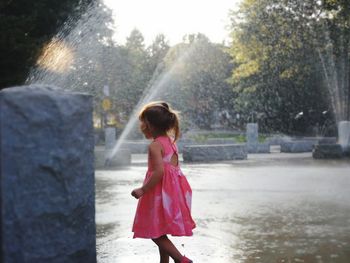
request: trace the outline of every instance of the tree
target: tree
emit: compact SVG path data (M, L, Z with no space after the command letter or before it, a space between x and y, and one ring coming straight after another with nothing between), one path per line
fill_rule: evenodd
M149 55L149 63L150 69L153 73L163 62L163 60L170 48L169 44L164 34L160 34L155 37L155 38L153 42L147 49L147 51Z
M231 31L232 43L229 51L235 64L231 79L236 97L235 104L236 110L247 119L259 121L263 129L286 132L306 132L311 126L320 124L322 112L328 109L328 101L327 90L324 84L323 71L320 66L318 50L315 46L314 32L320 33L319 21L322 11L321 1L311 0L306 1L288 0L281 1L271 0L247 0L242 3L240 10L236 13L232 13L232 26ZM297 112L303 112L303 123L295 119Z
M35 63L40 53L41 48L51 39L68 20L77 21L81 14L85 12L88 7L93 1L91 0L65 0L61 1L39 0L34 1L20 0L15 1L1 1L0 4L0 64L0 89L11 86L23 84L27 77L29 70Z
M210 129L217 120L217 113L223 110L230 110L232 107L232 93L226 79L230 76L231 68L229 55L225 53L223 45L211 43L205 35L200 34L190 35L184 38L184 42L172 47L164 59L165 66L165 70L168 80L164 85L163 92L159 97L172 102L175 107L182 110L185 125L190 126L194 125L201 128Z
M138 29L134 29L130 34L126 42L125 47L122 48L125 64L123 65L126 75L124 76L123 87L120 87L119 94L118 94L123 100L122 104L127 116L131 114L135 106L141 98L144 90L147 86L152 74L151 70L148 64L149 60L149 55L146 50L144 42L144 38L142 34Z
M56 35L46 42L41 51L35 64L31 69L27 79L27 83L37 83L53 85L68 90L88 93L94 96L94 108L96 113L101 113L101 102L103 98L103 86L112 84L114 76L114 65L118 50L112 39L113 34L112 21L112 12L103 4L98 2L90 6L80 17L78 21L74 21L73 25L68 21Z
M336 118L337 121L346 120L350 120L350 80L349 76L350 72L349 60L350 50L350 2L345 0L324 0L322 3L322 18L320 21L320 32L322 33L315 36L317 46L319 53L321 63L323 67L325 81L330 92L331 101Z

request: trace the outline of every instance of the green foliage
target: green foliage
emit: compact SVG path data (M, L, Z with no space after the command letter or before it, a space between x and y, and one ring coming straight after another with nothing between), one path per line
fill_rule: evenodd
M235 141L238 143L246 143L247 142L246 137L247 136L242 135L238 135L235 137Z
M147 51L149 54L149 63L151 71L152 72L156 71L157 67L158 67L162 66L164 57L165 57L168 52L170 48L170 47L167 40L166 39L165 35L161 34L158 34L152 44L148 47Z
M346 0L324 0L322 4L323 17L321 30L322 28L325 33L314 36L317 40L317 47L319 51L320 58L325 74L325 81L330 91L331 103L336 116L336 121L346 120L350 120L350 77L349 79L350 70L350 2Z
M145 48L144 39L141 32L135 29L131 33L127 40L125 47L125 56L126 64L129 68L127 77L124 82L124 86L120 95L123 98L127 98L128 101L126 114L129 115L141 97L144 89L146 87L151 75L150 69L148 66L148 54Z
M208 141L208 139L219 139L232 140L232 143L246 143L246 136L242 134L219 133L206 133L204 134L198 134L190 135L189 138L194 140L196 142L200 143L204 143ZM267 137L262 136L259 136L259 142L264 142L266 138Z
M259 133L258 138L259 143L264 143L266 141L267 137L268 136L260 134Z
M99 21L101 28L96 30L105 41L95 40L90 49L83 44L79 45L77 49L87 52L81 54L81 61L78 60L74 70L69 74L76 77L72 78L72 83L64 82L62 86L67 87L78 86L79 91L84 91L94 95L95 103L95 112L101 116L103 112L101 106L101 102L104 97L102 89L105 84L110 87L110 97L113 105L111 112L116 114L117 121L121 126L125 125L133 111L135 106L142 96L144 91L149 85L152 77L158 65L162 64L162 60L166 53L169 47L164 35L157 36L152 44L148 48L144 42L144 38L142 34L139 30L135 29L129 35L124 45L118 45L112 42L112 35L106 27ZM80 84L77 85L77 76L79 76ZM101 21L108 21L107 17Z
M246 136L242 134L235 134L235 135L228 133L208 133L204 134L196 134L188 137L199 143L204 143L208 141L208 139L219 139L232 140L232 143L246 143L247 141ZM266 135L259 134L258 139L259 143L263 143L266 141L267 137Z
M169 92L162 97L169 99L177 108L182 109L182 113L185 121L188 120L188 125L206 129L210 129L211 125L215 123L217 117L215 113L225 110L229 111L232 107L232 94L230 86L226 81L230 74L232 68L229 55L225 51L222 45L211 43L207 37L201 34L187 36L184 40L185 42L177 45L171 48L165 58L165 70L171 72L172 80L169 84L168 90Z
M203 34L193 34L185 36L182 43L170 47L164 35L158 35L150 46L145 45L142 33L136 29L131 32L124 46L113 42L112 13L102 2L89 0L72 0L54 1L44 0L30 1L0 1L0 33L0 88L23 83L27 77L30 67L34 81L53 84L72 90L88 92L94 96L95 111L98 115L102 114L101 102L104 97L102 90L104 85L109 85L112 109L120 123L125 124L142 94L154 85L163 85L154 98L168 100L176 109L181 109L182 123L185 129L195 128L210 129L218 123L225 128L245 128L246 122L259 121L261 131L277 131L289 133L305 133L313 126L322 125L326 121L319 113L330 109L331 104L337 119L350 119L349 61L350 35L350 6L347 0L281 0L243 0L239 11L231 13L231 42L229 47L213 43ZM74 59L65 72L56 72L36 64L44 46L55 41L67 46ZM229 115L225 123L220 123L223 111ZM295 115L303 111L303 118L296 120ZM243 142L245 138L239 136L236 140ZM335 93L334 87L340 87Z
M346 46L347 50L339 52L342 56L348 53L349 44L341 45L334 42L337 37L332 36L336 30L332 28L324 28L330 22L328 18L331 11L325 11L321 1L313 0L304 1L294 0L279 1L275 0L244 0L239 11L231 14L232 21L231 32L232 43L229 50L233 59L234 67L232 74L231 81L235 95L235 110L240 113L243 118L259 122L262 129L286 132L306 132L309 127L323 122L321 113L329 108L329 95L325 81L325 71L320 60L321 55L330 43L334 47ZM332 3L328 8L338 10L341 1L327 1ZM302 122L295 119L297 112L305 112ZM341 23L335 23L333 15L332 24L338 29L343 27ZM325 42L324 36L329 32L331 36ZM336 47L333 54L327 54L327 59L336 54ZM338 34L343 38L346 34ZM325 64L329 65L328 60Z

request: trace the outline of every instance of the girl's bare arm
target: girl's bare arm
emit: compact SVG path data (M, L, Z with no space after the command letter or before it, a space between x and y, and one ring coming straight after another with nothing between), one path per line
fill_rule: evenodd
M160 143L158 142L152 142L149 147L149 152L152 169L152 174L149 180L140 188L136 189L132 191L132 195L136 198L140 198L143 194L152 188L159 183L163 176L164 172L163 160L162 153L162 147Z
M160 143L158 142L152 142L149 147L150 160L151 162L153 172L150 178L142 188L143 191L146 192L155 186L162 179L164 172L163 160L162 153L162 147Z

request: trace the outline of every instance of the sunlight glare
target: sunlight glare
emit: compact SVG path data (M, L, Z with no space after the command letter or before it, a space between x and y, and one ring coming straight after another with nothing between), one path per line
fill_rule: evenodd
M69 70L74 60L74 54L71 48L61 40L54 37L47 45L45 45L39 58L36 64L45 69L58 73L63 73Z

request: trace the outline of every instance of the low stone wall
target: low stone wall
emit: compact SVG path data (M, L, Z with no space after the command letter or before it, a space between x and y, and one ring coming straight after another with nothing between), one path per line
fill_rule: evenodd
M287 142L304 141L311 141L315 143L313 144L329 144L336 143L337 139L336 137L296 137L284 136L280 135L282 136L276 136L268 137L265 142L270 144L271 145L280 145Z
M344 149L343 150L343 157L345 157L350 158L350 146Z
M208 162L228 160L240 160L247 159L247 148L246 144L224 144L220 145L195 145L185 146L183 150L183 158L184 162Z
M323 137L318 139L318 144L336 144L337 142L337 138L335 137Z
M311 152L313 148L313 145L320 144L331 144L337 141L335 137L306 137L302 139L295 138L284 136L285 137L279 136L281 137L273 137L267 138L264 143L252 144L248 144L247 147L248 153L270 153L270 145L281 145L281 152ZM213 145L222 145L237 144L233 139L217 138L210 138L203 142L192 139L182 138L176 142L180 153L182 153L185 147L190 146ZM151 142L147 140L129 140L122 143L122 147L127 150L132 154L146 154L148 150L148 146Z
M205 143L203 142L196 142L195 140L191 139L181 139L177 141L176 144L178 148L179 152L183 152L184 148L185 147L191 145L202 145Z
M248 153L270 153L270 144L268 143L260 143L256 144L250 144L246 145L249 147L247 147L248 149Z
M237 143L235 139L233 138L229 139L225 138L208 138L205 143L208 144L235 144Z
M281 152L290 153L291 153L312 152L315 146L315 145L322 144L336 144L337 140L335 137L304 137L306 138L298 139L300 140L294 138L289 141L287 141L281 142Z
M308 152L312 152L314 145L318 142L316 142L312 140L305 140L301 141L294 141L281 143L281 152L288 153L297 153Z
M343 151L341 145L337 144L320 144L315 146L313 150L313 158L318 159L338 159L343 157Z
M106 152L106 150L102 147L96 147L94 152L95 156L95 168L98 169L107 169L112 167L127 166L131 164L131 151L128 149L120 149L117 153L112 159L108 159L109 155L111 152L110 150Z
M280 145L285 142L288 142L292 140L291 137L287 136L277 135L279 136L274 136L266 138L265 142L271 145Z
M148 146L150 143L150 141L142 140L136 140L134 141L126 141L122 143L122 147L125 149L129 150L131 154L143 154L148 152Z

